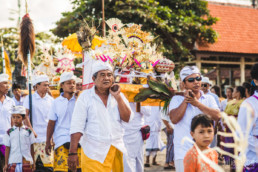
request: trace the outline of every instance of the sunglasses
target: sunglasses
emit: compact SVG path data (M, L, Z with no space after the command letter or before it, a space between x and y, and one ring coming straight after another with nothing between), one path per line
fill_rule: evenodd
M207 87L209 85L207 84L201 84L201 87Z
M199 77L199 76L195 78L189 78L185 80L189 82L194 82L196 80L197 81L201 81L202 79L202 77Z

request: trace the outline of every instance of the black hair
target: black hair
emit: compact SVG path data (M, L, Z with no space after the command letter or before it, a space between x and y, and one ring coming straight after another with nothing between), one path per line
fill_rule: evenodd
M252 79L254 79L258 80L258 63L257 63L253 65L251 71L251 75ZM251 88L251 92L250 90L251 94L249 95L253 95L256 90L258 90L258 86L255 85L253 81L252 80Z
M64 92L63 88L60 88L59 90L60 94Z
M246 82L245 82L241 85L246 89L247 89L248 94L250 95L251 93L251 87L252 87L250 83ZM247 96L247 95L246 94L246 96Z
M19 84L14 83L12 86L12 91L15 89L21 89L21 85Z
M246 97L245 92L245 88L242 86L237 86L236 89L238 93L239 91L241 98L242 98Z
M226 88L228 89L232 92L230 93L233 93L234 89L231 87Z
M98 72L97 72L93 74L93 76L96 80L98 73Z
M195 132L194 131L198 125L201 125L203 127L214 127L214 123L210 116L204 114L200 114L196 116L192 119L191 126L191 132Z
M24 120L26 115L24 114L18 114L21 115L23 120Z
M215 85L211 88L214 89L217 96L220 97L221 97L220 88L221 87Z

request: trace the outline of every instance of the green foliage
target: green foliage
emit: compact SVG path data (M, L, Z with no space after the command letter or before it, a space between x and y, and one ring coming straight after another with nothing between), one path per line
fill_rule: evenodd
M168 87L165 83L155 80L151 80L151 79L147 81L147 83L149 87L140 89L140 92L134 97L134 101L137 102L142 102L149 98L152 99L159 99L160 101L160 106L162 102L164 102L163 111L167 115L168 107L172 98L175 94L175 92L172 87Z
M182 58L191 58L192 56L190 51L194 46L195 42L198 41L213 43L216 41L217 33L210 27L217 22L217 18L211 17L207 8L207 2L202 0L115 0L105 1L105 15L106 19L113 18L119 18L124 23L134 23L143 25L143 30L149 31L153 33L153 35L159 37L154 41L159 45L158 50L163 52L166 57L176 61L182 61ZM99 26L101 22L101 18L102 14L101 9L101 0L72 0L74 7L72 12L63 13L63 17L56 23L57 27L51 31L58 36L65 37L69 35L69 33L73 33L77 31L83 19L91 25ZM101 27L99 27L99 33L101 33Z
M18 51L19 41L19 34L18 29L14 27L9 27L11 28L0 28L0 41L4 40L3 41L4 47L6 51L7 51L11 62L12 68L14 68L14 61L17 60ZM51 33L39 32L41 33L36 33L35 37L37 38L35 39L36 45L36 51L32 61L34 65L38 65L41 63L41 59L40 58L43 53L42 50L42 46L51 44L50 49L51 47L53 54L55 51L55 50L54 46L61 43L61 39L55 36ZM0 71L2 71L2 59L1 57L0 60ZM2 52L1 47L0 45L0 52ZM1 41L0 44L1 46ZM2 57L2 53L1 56Z

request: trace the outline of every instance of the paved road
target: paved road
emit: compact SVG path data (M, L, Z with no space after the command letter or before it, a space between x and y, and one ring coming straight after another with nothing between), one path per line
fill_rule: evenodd
M160 166L155 166L151 165L151 167L146 168L145 166L144 171L149 172L165 172L169 171L172 172L170 171L174 172L176 170L164 170L164 167L166 155L166 150L165 148L162 152L158 152L157 156L157 160L156 158L158 164L160 164ZM162 130L161 135L162 139L165 144L166 144L167 140L166 142L166 136L164 132ZM149 159L152 160L152 157ZM152 162L151 160L150 162Z

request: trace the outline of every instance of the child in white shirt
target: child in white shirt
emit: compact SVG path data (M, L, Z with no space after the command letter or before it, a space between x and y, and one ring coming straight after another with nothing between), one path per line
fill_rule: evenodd
M4 145L6 146L5 157L5 161L4 172L31 172L33 171L35 167L34 158L33 143L35 142L35 138L34 135L31 130L27 127L23 125L23 120L25 119L26 109L22 106L13 106L11 112L12 115L11 119L14 125L9 129L8 129L6 134L4 138Z

